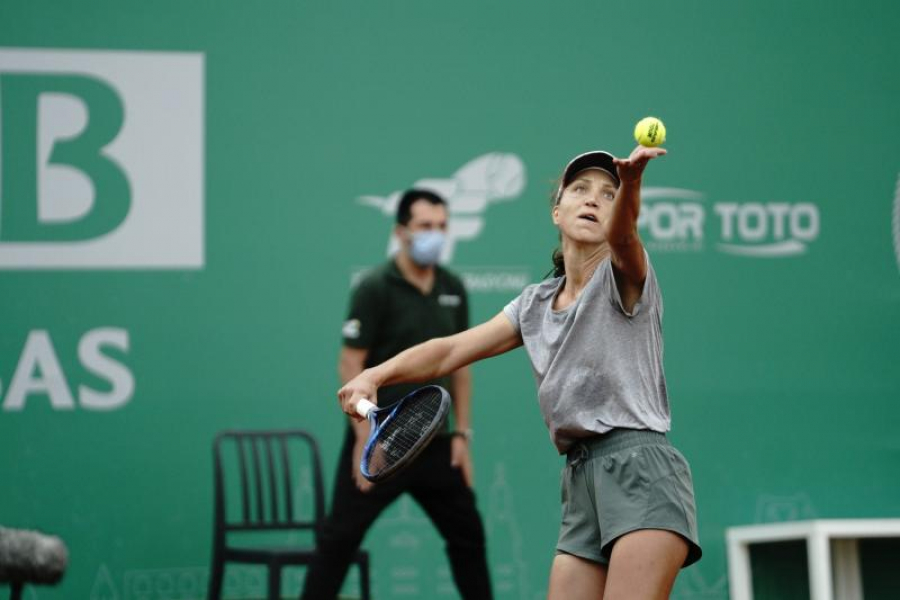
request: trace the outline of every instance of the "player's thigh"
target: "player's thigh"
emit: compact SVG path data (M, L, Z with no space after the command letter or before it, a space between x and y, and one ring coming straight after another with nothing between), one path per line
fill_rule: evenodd
M604 593L607 577L607 567L599 563L567 554L562 553L555 556L551 569L548 596L548 600L600 600L604 599Z
M678 573L685 561L688 551L688 542L678 534L665 530L645 529L628 533L617 540L612 549L606 586L606 600L664 600L668 598Z

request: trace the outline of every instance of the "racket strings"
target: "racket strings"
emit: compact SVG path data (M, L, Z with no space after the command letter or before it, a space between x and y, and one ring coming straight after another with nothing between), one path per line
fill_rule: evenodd
M369 458L368 469L371 474L375 475L391 467L405 457L431 429L436 418L440 414L442 395L438 390L418 397L413 401L404 403L388 422L384 424L383 428Z

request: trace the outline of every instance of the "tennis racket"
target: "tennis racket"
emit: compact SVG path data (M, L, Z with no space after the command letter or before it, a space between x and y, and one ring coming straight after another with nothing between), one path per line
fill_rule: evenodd
M358 413L370 421L371 431L360 462L360 470L364 477L371 482L380 482L392 476L410 464L422 451L435 435L446 417L450 407L450 395L443 387L430 385L415 390L399 401L384 408L379 408L367 399L361 399L355 407Z

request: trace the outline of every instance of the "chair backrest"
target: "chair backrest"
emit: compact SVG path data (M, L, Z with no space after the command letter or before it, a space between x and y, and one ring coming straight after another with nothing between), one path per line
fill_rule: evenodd
M317 541L324 514L324 494L320 457L317 443L312 435L302 430L230 430L217 434L214 444L215 512L216 533L222 535L230 531L312 530Z

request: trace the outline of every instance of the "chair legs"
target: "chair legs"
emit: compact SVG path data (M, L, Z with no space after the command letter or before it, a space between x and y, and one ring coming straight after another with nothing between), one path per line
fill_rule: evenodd
M224 562L214 558L211 571L208 592L208 600L220 600L224 573ZM369 561L369 556L365 553L360 553L355 560L358 565L360 577L360 586L361 600L371 600L371 595ZM278 563L269 563L268 568L267 600L280 600L281 586L281 575L282 565ZM16 584L13 584L13 594L10 600L21 600L17 592Z
M214 556L213 560L208 589L208 600L220 600L224 573L224 563L219 558Z
M270 563L268 566L268 600L280 600L281 584L281 565L276 563Z

